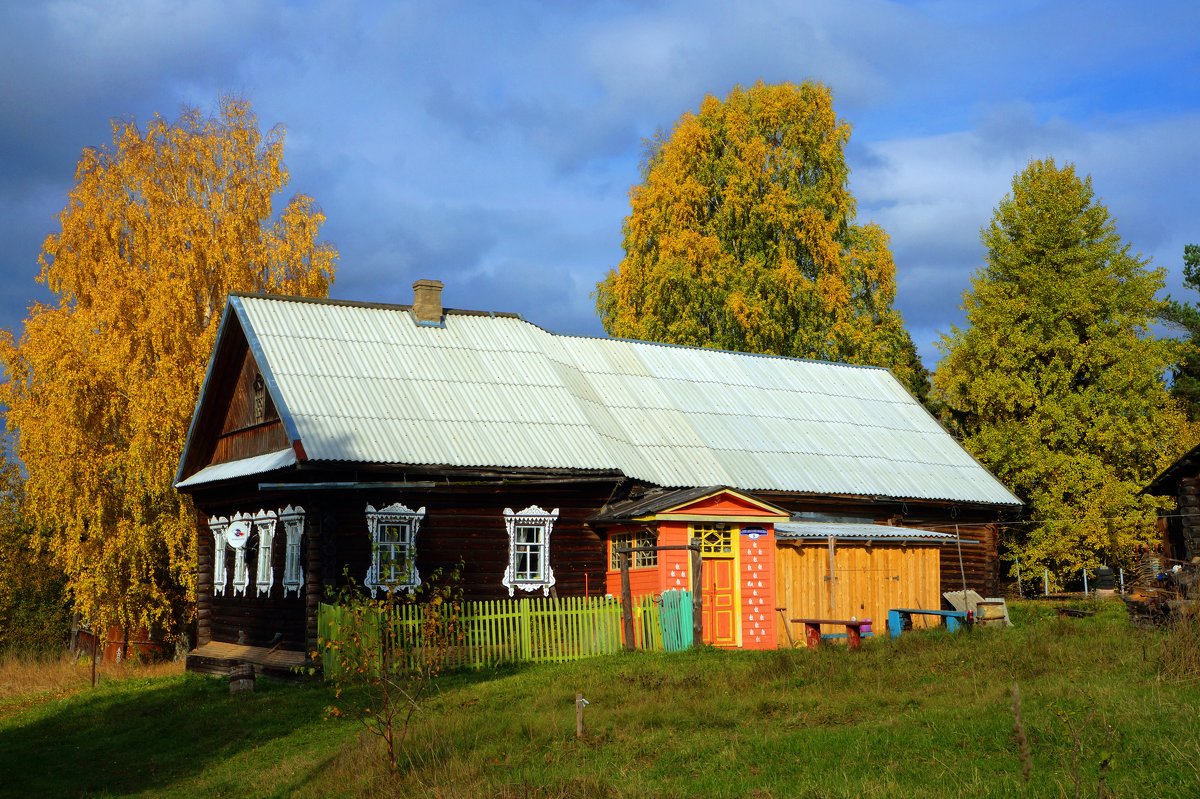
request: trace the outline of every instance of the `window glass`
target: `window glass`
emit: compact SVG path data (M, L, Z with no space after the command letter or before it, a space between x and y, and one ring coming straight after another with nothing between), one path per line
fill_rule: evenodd
M636 533L630 532L614 534L610 539L610 569L616 570L620 569L620 559L617 551L618 547L652 547L657 545L657 537L649 530L643 530ZM631 553L631 568L657 567L658 563L658 552L652 550Z

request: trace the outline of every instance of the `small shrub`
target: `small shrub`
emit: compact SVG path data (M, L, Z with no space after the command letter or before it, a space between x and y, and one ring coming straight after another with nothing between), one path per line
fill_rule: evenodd
M325 674L335 685L335 703L328 711L332 717L350 716L361 721L367 730L383 739L390 768L395 770L414 716L445 667L453 649L463 641L462 596L459 570L448 573L436 572L416 590L408 591L394 585L381 599L373 599L360 592L350 579L334 600L345 612L343 629L336 639L319 639L320 652L313 655L333 664L332 674ZM401 623L401 609L418 609L416 624Z

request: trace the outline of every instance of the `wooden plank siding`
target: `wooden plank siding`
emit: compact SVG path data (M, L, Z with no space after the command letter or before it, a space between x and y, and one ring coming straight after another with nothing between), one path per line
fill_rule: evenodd
M958 506L953 503L927 500L904 501L855 497L801 497L780 492L754 492L756 496L793 512L813 512L837 516L842 515L870 519L875 523L917 528L958 535L974 543L961 543L962 570L959 565L959 546L953 543L941 545L941 562L942 592L962 589L964 572L968 588L986 596L997 596L1000 592L999 540L996 509L988 507ZM944 599L938 607L942 609L953 609Z
M867 546L857 543L836 543L834 562L834 589L831 603L829 575L829 551L827 543L780 543L776 553L776 606L784 608L793 640L803 640L804 630L790 623L791 618L871 619L876 634L882 635L889 608L903 607L939 608L942 600L939 589L940 552L937 546L902 546L882 545Z
M288 448L290 443L282 423L277 419L222 434L217 440L215 449L207 465L219 464L277 451Z

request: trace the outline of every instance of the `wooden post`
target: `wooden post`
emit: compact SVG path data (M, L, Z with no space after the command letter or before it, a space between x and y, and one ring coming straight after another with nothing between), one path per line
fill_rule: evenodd
M631 554L627 551L619 551L621 577L623 634L624 634L624 648L628 651L635 650L632 598L629 570Z
M835 569L836 547L834 536L828 536L828 561L829 605L830 613L832 614L836 607L836 573Z
M693 648L699 648L703 647L703 564L702 553L700 539L692 538L689 546L692 572L693 576Z
M575 705L576 709L576 735L577 739L583 739L585 735L584 720L584 707L588 704L586 699L584 699L582 692L577 692Z

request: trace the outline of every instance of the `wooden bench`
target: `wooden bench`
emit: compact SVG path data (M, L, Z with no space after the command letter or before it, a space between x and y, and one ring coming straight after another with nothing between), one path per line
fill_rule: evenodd
M822 625L841 626L845 628L845 636L850 649L858 649L861 644L861 638L865 635L871 635L871 619L853 620L805 619L791 619L792 623L805 625L805 640L807 648L816 648L820 646L823 637L820 630Z
M912 630L912 616L917 615L936 617L943 621L948 632L957 632L966 621L968 613L961 611L926 610L922 609L901 608L889 610L887 624L890 637L898 638L904 629Z

